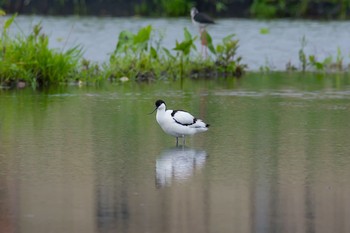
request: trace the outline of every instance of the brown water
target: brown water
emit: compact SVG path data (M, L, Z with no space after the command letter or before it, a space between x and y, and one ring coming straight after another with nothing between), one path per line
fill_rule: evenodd
M259 75L251 74L240 80L200 81L185 81L182 87L177 83L136 84L132 83L106 85L98 88L73 86L41 92L28 89L15 91L0 90L0 232L12 233L65 232L103 233L108 232L151 232L155 233L178 232L350 232L350 93L350 77L334 76L317 77L281 74ZM155 115L146 115L154 109L154 100L164 98L169 108L186 109L212 125L209 131L187 139L186 147L175 148L175 139L163 133L155 120Z

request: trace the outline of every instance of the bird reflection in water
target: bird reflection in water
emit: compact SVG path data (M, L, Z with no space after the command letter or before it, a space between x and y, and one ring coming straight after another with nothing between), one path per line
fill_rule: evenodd
M206 151L201 150L197 150L189 148L183 147L176 147L164 150L156 161L156 187L158 188L168 186L170 186L174 180L175 181L182 182L189 179L193 175L196 170L199 170L204 167L206 161L207 155Z

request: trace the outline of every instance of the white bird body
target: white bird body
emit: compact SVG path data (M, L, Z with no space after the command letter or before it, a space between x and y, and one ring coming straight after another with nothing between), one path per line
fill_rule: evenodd
M156 111L157 109L156 119L158 123L164 132L168 134L177 138L177 145L179 136L183 138L187 135L192 135L197 133L204 132L208 130L209 125L205 123L201 120L196 118L189 113L185 111L181 110L166 110L166 106L164 101L160 100L155 102L156 106Z

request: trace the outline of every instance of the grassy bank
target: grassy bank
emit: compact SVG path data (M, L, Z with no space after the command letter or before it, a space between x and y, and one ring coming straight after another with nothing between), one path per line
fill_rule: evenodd
M77 69L81 55L81 49L77 47L68 50L64 52L55 50L49 48L49 40L48 36L41 32L41 25L34 26L32 31L28 36L20 35L13 37L9 36L9 30L14 21L16 16L14 16L5 21L3 27L2 35L0 39L0 81L1 85L11 87L15 85L19 82L29 84L35 88L36 87L47 86L61 83L73 78Z
M0 84L1 88L11 88L29 86L36 88L72 83L83 83L87 85L96 84L100 82L122 82L126 81L149 82L163 80L204 79L240 78L246 72L248 68L243 59L235 54L239 45L239 41L234 34L227 35L217 44L213 44L210 34L206 33L200 38L194 36L184 27L182 39L169 48L162 46L162 35L150 26L146 26L135 33L128 31L121 31L115 49L111 52L107 61L102 64L83 59L83 48L79 46L62 50L53 49L49 47L49 37L43 33L41 25L35 25L29 35L20 33L12 37L9 32L15 21L16 15L4 21L2 29L2 35L0 39ZM300 46L298 64L286 64L286 72L308 72L327 73L332 72L341 73L350 71L350 65L343 62L343 55L339 49L336 56L330 56L322 60L318 59L315 55L305 53L304 48L307 42L304 38ZM208 48L208 56L203 55L200 48L195 47L199 40L206 43ZM270 67L264 66L259 68L262 73L271 72Z
M166 48L161 45L162 37L156 33L151 26L147 26L134 33L127 31L122 31L119 36L118 42L108 61L102 64L92 62L83 58L82 48L78 46L64 51L49 48L49 37L42 32L41 24L35 25L29 35L20 34L14 37L9 34L10 27L14 22L16 15L4 22L2 36L0 40L1 49L0 54L0 81L2 86L15 87L19 84L35 88L73 82L84 82L89 84L101 81L135 80L140 82L167 79L199 78L206 77L210 78L225 77L240 77L244 72L247 66L241 63L241 58L235 54L238 47L238 42L233 35L229 35L222 39L222 43L213 46L210 34L206 33L202 41L206 41L211 55L205 58L198 52L195 43L198 38L191 35L185 27L183 41L177 41L173 48Z

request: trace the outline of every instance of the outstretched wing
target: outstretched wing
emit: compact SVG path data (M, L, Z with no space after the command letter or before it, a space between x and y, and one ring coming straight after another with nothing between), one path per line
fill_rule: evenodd
M173 110L171 114L176 123L186 126L192 125L196 123L197 119L189 113L185 111L181 110Z

